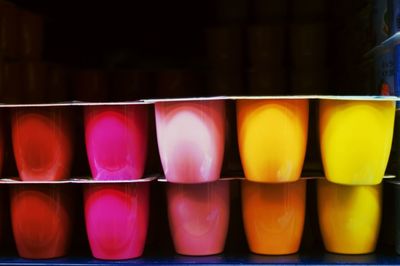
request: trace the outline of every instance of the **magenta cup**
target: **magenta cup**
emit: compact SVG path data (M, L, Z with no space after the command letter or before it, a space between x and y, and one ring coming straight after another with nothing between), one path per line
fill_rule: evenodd
M24 107L22 108L17 108L13 111L12 118L12 139L14 154L18 170L21 180L28 181L47 181L60 180L69 178L73 151L72 128L70 120L71 116L69 107Z
M141 256L143 252L147 233L149 209L149 182L144 181L136 183L92 184L84 184L84 208L86 227L89 242L92 253L95 258L107 260L132 259Z
M69 247L71 237L72 225L72 218L73 196L68 184L14 184L10 186L11 206L11 220L13 233L18 253L22 257L32 259L46 259L60 257L66 255Z
M229 188L230 182L226 180L221 180L213 182L200 184L181 184L167 183L168 216L171 234L176 252L183 255L198 256L218 254L223 252L229 223Z
M148 119L147 105L123 105L119 106L85 106L85 133L87 154L92 175L95 180L127 180L138 179L143 176L147 153Z
M169 182L180 183L197 183L208 182L217 180L220 176L224 152L225 132L225 102L222 100L199 100L195 101L157 102L155 107L157 138L160 156L165 176Z

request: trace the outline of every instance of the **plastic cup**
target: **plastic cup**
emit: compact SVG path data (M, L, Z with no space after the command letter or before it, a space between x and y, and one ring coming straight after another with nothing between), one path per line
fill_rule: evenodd
M95 258L107 260L112 260L131 259L141 256L143 252L147 234L149 210L149 194L150 186L147 181L142 183L99 184L84 184L84 208L86 227L89 242L92 253Z
M198 183L214 181L219 179L221 171L224 152L225 134L225 103L222 99L198 101L161 102L155 103L157 137L160 156L165 176L169 182L182 183Z
M342 100L320 100L319 111L319 129L322 160L326 177L329 181L340 184L351 185L370 185L379 184L382 180L388 161L391 148L394 127L395 107L395 101Z
M29 259L47 259L65 256L68 250L70 242L72 230L72 201L74 198L69 187L65 184L57 185L18 184L10 186L11 206L11 219L14 238L19 256Z
M237 121L240 156L246 179L257 182L263 182L274 183L295 181L300 178L306 150L308 126L308 115L309 105L307 99L280 99L268 100L237 100Z
M12 138L14 154L20 178L26 181L45 181L60 180L69 178L73 150L72 129L70 118L70 109L67 107L41 107L37 108L27 107L13 109L12 120Z
M219 180L219 181L201 184L179 184L167 183L168 216L171 234L176 252L183 255L196 256L200 256L218 254L223 252L229 223L229 181Z
M86 147L90 168L94 180L125 180L138 179L142 177L144 171L147 153L148 117L148 109L146 105L129 105L125 106L85 106L85 131Z
M373 252L375 249L378 237L381 219L382 185L364 186L349 186L336 184L322 179L318 181L317 187L319 223L325 248L330 252L344 254L365 254Z
M266 184L247 181L242 181L242 207L244 226L247 239L251 252L264 255L283 255L295 253L299 250L304 226L306 204L306 180L300 180L296 182L280 184Z

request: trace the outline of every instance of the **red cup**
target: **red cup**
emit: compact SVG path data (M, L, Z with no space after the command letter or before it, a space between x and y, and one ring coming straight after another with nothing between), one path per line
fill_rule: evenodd
M167 183L167 190L168 214L170 228L176 252L183 255L200 256L218 254L223 252L228 229L229 219L229 181L219 180L219 181L201 184L181 184Z
M84 207L86 227L89 242L92 253L95 258L108 260L131 259L141 256L143 252L147 233L149 209L149 189L150 187L148 182L140 183L102 184L86 184L84 187Z
M18 253L22 257L32 259L46 259L60 257L66 255L70 244L72 224L72 202L73 196L68 185L36 185L25 185L20 184L11 186L11 216L12 228Z
M93 178L97 180L125 180L138 179L142 177L144 171L147 153L148 121L148 110L146 105L128 105L126 106L89 106L85 107L85 133L87 154Z
M70 110L66 107L47 107L35 108L28 107L24 108L18 108L13 111L12 118L12 138L14 154L20 178L26 181L45 181L66 179L69 177L72 158L73 147L72 140L72 129L70 121Z

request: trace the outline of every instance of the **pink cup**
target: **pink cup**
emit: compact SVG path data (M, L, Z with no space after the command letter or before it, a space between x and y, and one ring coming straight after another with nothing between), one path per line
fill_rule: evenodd
M147 233L149 209L149 182L144 183L99 184L87 184L84 188L84 207L86 227L88 238L92 253L95 258L108 260L129 259L141 256L143 252Z
M67 188L68 185L31 185L25 185L19 184L17 185L11 185L11 217L13 234L18 252L21 257L32 259L46 259L64 256L66 255L69 247L71 237L72 225L72 205L74 197L71 193L72 191Z
M138 179L143 176L147 152L148 116L147 106L143 105L130 105L126 106L89 106L85 107L85 128L86 148L92 175L95 180L127 180Z
M217 254L223 252L229 223L229 181L220 180L215 182L200 184L181 184L167 183L168 216L170 228L176 252L183 255L198 256Z
M214 181L220 177L224 153L225 131L225 104L223 100L210 100L207 101L157 102L155 106L157 137L160 156L165 176L169 182L182 183L198 183Z
M70 110L66 107L45 107L35 108L17 108L13 113L12 120L12 138L14 154L20 178L25 181L39 181L60 180L69 178L73 151L72 128L70 118Z

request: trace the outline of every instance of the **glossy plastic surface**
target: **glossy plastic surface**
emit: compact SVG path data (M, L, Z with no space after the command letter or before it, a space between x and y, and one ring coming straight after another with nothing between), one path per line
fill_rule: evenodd
M214 182L199 184L179 184L167 183L167 192L168 214L170 229L176 252L183 255L187 255L196 256L217 254L223 252L229 223L229 188L230 184L229 181L216 181Z
M13 233L18 253L22 257L32 259L46 259L60 257L66 255L69 247L72 230L72 209L74 196L69 186L63 185L15 185L10 186L11 206L11 217Z
M352 185L372 185L381 183L388 162L392 141L394 127L395 107L395 101L368 101L336 100L320 100L319 113L319 127L321 152L324 169L327 179L334 183Z
M304 99L296 100L237 100L237 118L238 136L240 155L246 179L258 182L268 182L272 183L296 181L300 178L306 150L308 126L308 100Z
M14 154L20 178L23 180L36 181L60 180L69 178L73 149L72 130L70 118L70 110L66 107L40 107L36 108L17 108L13 110L12 119L12 138Z
M330 252L345 254L364 254L374 252L378 237L380 225L382 208L381 203L382 185L364 186L349 186L336 184L325 180L318 180L317 190L318 198L318 213L321 232L325 248Z
M91 106L85 107L85 130L86 148L92 175L95 180L123 180L138 179L143 176L147 153L148 129L148 108L144 105L132 105L128 106Z
M149 194L150 186L147 181L146 183L114 184L91 184L84 185L84 207L86 227L89 242L92 253L95 258L108 260L129 259L141 256L143 252L147 234L149 209Z
M306 180L300 180L295 182L282 184L266 184L247 181L242 181L242 206L244 226L246 235L250 250L254 253L266 255L280 255L296 253L300 246L302 236L305 217L306 187Z
M225 132L225 102L222 100L211 100L208 101L159 102L155 104L157 138L161 161L165 175L168 181L179 183L198 183L214 181L220 177L224 152Z

